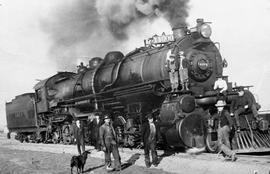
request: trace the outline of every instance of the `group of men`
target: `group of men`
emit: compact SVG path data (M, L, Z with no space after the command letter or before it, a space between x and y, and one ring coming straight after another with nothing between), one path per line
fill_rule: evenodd
M235 126L232 120L233 116L235 116L236 128L239 132L240 129L239 114L243 113L246 109L250 108L250 109L257 120L259 120L256 103L254 97L243 89L239 90L239 95L236 99L232 101L230 108L226 105L226 103L222 96L226 95L227 85L225 81L221 78L218 78L217 83L215 83L214 87L218 92L221 96L214 108L210 113L212 117L218 119L218 146L220 151L227 157L234 161L237 159L236 154L231 150L230 141L229 137L231 132ZM117 136L115 130L112 125L111 115L107 114L103 114L104 122L100 118L98 114L91 118L92 126L93 127L91 135L94 139L95 149L104 151L105 157L105 166L107 170L113 170L113 169L117 171L121 170L121 159L118 148L118 141ZM157 124L154 120L152 112L146 116L145 122L144 120L141 127L142 138L144 147L145 159L145 163L146 167L150 167L151 165L158 166L158 158L156 149L158 130ZM77 120L74 134L75 136L79 155L80 154L85 151L84 136L83 128L84 126L82 121ZM114 158L114 168L112 168L111 159L111 153ZM150 152L152 157L152 164L150 161Z
M238 96L231 101L230 107L226 106L225 97L227 94L227 90L228 88L227 83L223 78L223 76L219 76L216 81L214 85L214 89L217 90L218 95L219 99L216 104L217 111L212 112L211 114L213 117L218 119L218 143L219 151L223 153L225 157L230 158L234 162L237 158L235 154L231 149L230 142L230 133L236 129L236 132L239 133L241 129L240 122L240 115L247 111L251 111L256 121L259 122L262 118L258 114L258 110L260 107L256 102L254 97L251 92L241 87L238 90ZM234 123L233 118L235 119L235 125Z
M168 70L170 78L171 88L173 92L177 92L179 87L179 82L180 80L181 90L181 91L188 90L189 90L188 84L189 86L188 79L188 68L187 70L188 63L183 51L179 51L179 53L177 54L172 53L172 50L169 50L167 53L166 59L166 63Z
M119 153L118 146L117 136L114 128L112 125L111 115L107 114L103 114L104 124L100 124L101 120L97 114L94 119L92 117L91 120L95 125L93 130L95 142L95 149L103 151L105 156L105 166L106 170L110 171L112 170L117 171L121 171L121 158ZM142 125L142 138L144 147L145 157L145 163L148 168L151 166L150 157L150 151L152 155L152 164L157 167L158 163L158 160L156 148L157 136L157 128L154 122L152 114L148 114L147 117L148 119ZM74 133L76 141L78 152L80 154L85 151L85 149L83 121L76 120L75 124ZM113 155L114 161L114 168L111 162L111 154Z

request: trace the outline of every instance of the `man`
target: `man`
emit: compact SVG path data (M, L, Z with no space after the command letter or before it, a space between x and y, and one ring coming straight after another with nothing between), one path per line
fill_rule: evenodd
M52 123L50 118L49 122L46 133L46 141L52 141Z
M187 69L188 64L188 60L185 58L184 53L185 52L181 51L179 53L180 58L180 62L179 73L181 85L182 89L181 89L182 91L190 89L188 87L188 67Z
M230 111L231 111L231 115L234 115L235 117L237 129L238 133L240 130L240 126L239 115L244 112L248 109L249 109L252 111L253 115L257 121L261 120L261 119L258 114L256 103L254 96L252 95L250 91L247 91L243 89L240 89L239 93L238 91L238 97L233 100L231 104Z
M171 86L172 90L173 91L177 91L178 89L179 84L178 79L179 79L178 76L179 75L178 72L177 62L175 60L175 54L173 54L172 55L171 50L169 50L166 57L167 65L169 73Z
M111 170L114 168L111 168L111 153L113 154L114 160L114 167L116 171L120 171L121 169L120 155L119 154L117 140L116 134L114 128L112 127L111 120L108 114L106 114L105 116L104 114L104 119L105 123L100 127L99 131L100 136L100 140L102 147L103 152L104 150L105 156L105 165L107 170Z
M226 90L228 89L227 83L223 78L222 76L218 76L216 81L215 82L214 86L214 90L218 90L219 93L225 95Z
M231 149L230 141L229 139L231 130L233 126L233 122L227 109L223 107L226 105L225 101L221 100L219 100L216 105L217 109L218 109L218 113L216 113L216 117L218 118L218 146L220 151L224 153L225 157L227 157L234 161L237 159L235 152L234 153Z
M92 129L94 140L94 145L96 150L100 151L101 149L100 140L99 129L102 124L100 118L99 114L97 113L96 112L92 125L93 126Z
M85 150L84 134L83 121L81 121L77 119L74 126L74 135L76 140L77 148L79 155L83 154L81 153L86 151Z
M152 160L152 162L154 166L157 166L158 164L158 160L156 148L157 138L157 127L153 120L153 116L151 112L150 114L147 115L147 120L146 122L142 124L142 131L141 129L142 134L142 138L144 146L145 160L146 167L149 168L151 165L150 161L150 157L149 155L151 150Z

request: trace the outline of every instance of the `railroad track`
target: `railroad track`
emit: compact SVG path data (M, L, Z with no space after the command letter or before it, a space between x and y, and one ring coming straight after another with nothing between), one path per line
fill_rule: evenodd
M47 144L25 143L20 143L16 141L10 140L8 140L8 142L9 146L18 149L16 148L23 150L35 150L39 151L40 150L48 151L52 152L57 151L61 153L64 151L67 153L76 153L76 146L74 145L52 144ZM179 159L177 158L190 159L205 160L207 161L211 160L215 161L216 160L221 160L221 162L224 158L221 154L201 153L197 155L188 154L183 151L170 151L164 154L164 150L157 150L158 154L161 158L174 158ZM266 164L270 166L270 152L257 152L259 153L253 152L255 153L243 154L237 154L238 158L237 163L239 162L248 163L255 163ZM130 155L138 153L140 154L144 154L144 150L135 148L133 149L120 147L119 150L122 153L128 154ZM92 146L86 146L86 149L94 149L94 147ZM1 137L0 139L3 140L6 138ZM7 143L6 140L3 145Z

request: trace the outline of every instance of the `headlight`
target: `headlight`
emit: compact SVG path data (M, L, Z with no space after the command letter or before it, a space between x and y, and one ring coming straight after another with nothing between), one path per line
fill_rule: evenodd
M205 38L209 38L210 37L212 33L212 29L211 29L210 25L209 25L205 23L201 25L200 28L200 34Z

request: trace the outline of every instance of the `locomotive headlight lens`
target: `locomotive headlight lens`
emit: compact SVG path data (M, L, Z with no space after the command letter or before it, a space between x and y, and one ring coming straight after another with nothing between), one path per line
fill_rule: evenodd
M211 29L210 25L209 25L205 23L206 24L201 25L200 30L200 34L205 38L209 38L210 37L212 33L212 29Z

